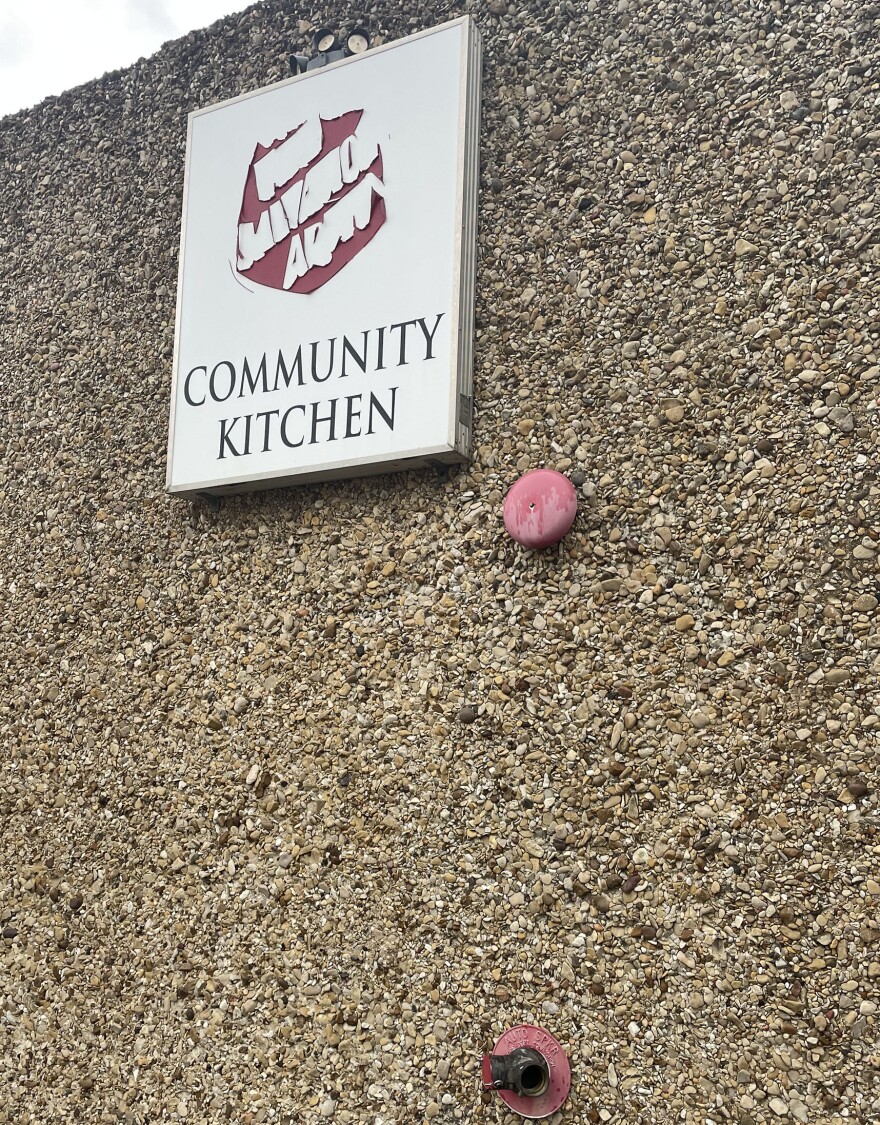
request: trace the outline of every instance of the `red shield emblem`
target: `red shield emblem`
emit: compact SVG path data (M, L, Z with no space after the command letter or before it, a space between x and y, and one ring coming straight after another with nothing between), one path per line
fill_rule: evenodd
M297 293L311 293L329 281L371 241L386 220L382 154L379 143L362 127L363 110L353 110L331 120L318 118L304 122L268 147L257 144L247 172L238 224L235 270L256 284Z

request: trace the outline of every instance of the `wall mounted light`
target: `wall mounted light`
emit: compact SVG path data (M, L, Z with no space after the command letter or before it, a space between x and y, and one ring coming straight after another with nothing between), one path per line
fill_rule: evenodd
M313 36L314 55L310 58L304 55L292 54L289 58L291 73L296 74L317 69L341 59L365 53L370 48L370 37L368 31L361 25L352 28L345 37L344 41L330 28L319 28Z
M370 40L368 32L364 27L358 26L352 29L349 34L346 41L346 46L347 50L350 55L356 55L364 53L369 49L370 44Z

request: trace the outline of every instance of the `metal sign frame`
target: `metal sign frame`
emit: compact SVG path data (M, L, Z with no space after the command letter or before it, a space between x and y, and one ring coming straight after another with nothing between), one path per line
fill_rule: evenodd
M195 111L188 117L186 173L184 183L166 483L167 492L180 495L224 494L390 472L430 465L464 463L470 455L473 406L473 355L482 44L478 30L471 17L466 16L329 65ZM191 206L191 158L194 123L201 117L219 112L230 106L354 65L453 29L461 34L461 56L455 210L454 281L450 319L451 360L456 369L449 381L446 440L426 448L408 448L377 457L373 455L354 456L298 468L295 464L268 471L256 469L235 477L207 475L202 479L183 478L175 472L175 453L178 443L187 441L181 422L181 333L187 265L188 214Z

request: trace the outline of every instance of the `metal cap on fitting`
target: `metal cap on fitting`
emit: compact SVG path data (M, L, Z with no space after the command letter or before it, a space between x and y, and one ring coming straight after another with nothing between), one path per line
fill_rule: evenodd
M527 1119L536 1120L549 1117L559 1109L569 1093L571 1078L569 1061L559 1042L550 1033L532 1025L520 1025L504 1033L496 1042L493 1052L482 1056L481 1072L483 1091L496 1091L507 1106Z
M483 1082L484 1090L510 1090L522 1097L537 1097L545 1093L549 1086L550 1071L546 1059L536 1050L526 1047L520 1047L505 1055L486 1055L483 1059Z

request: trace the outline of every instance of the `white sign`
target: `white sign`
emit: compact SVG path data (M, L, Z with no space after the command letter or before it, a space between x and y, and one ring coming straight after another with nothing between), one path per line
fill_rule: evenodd
M480 90L480 43L468 17L189 115L167 481L170 493L221 493L468 459L471 429L471 384Z

